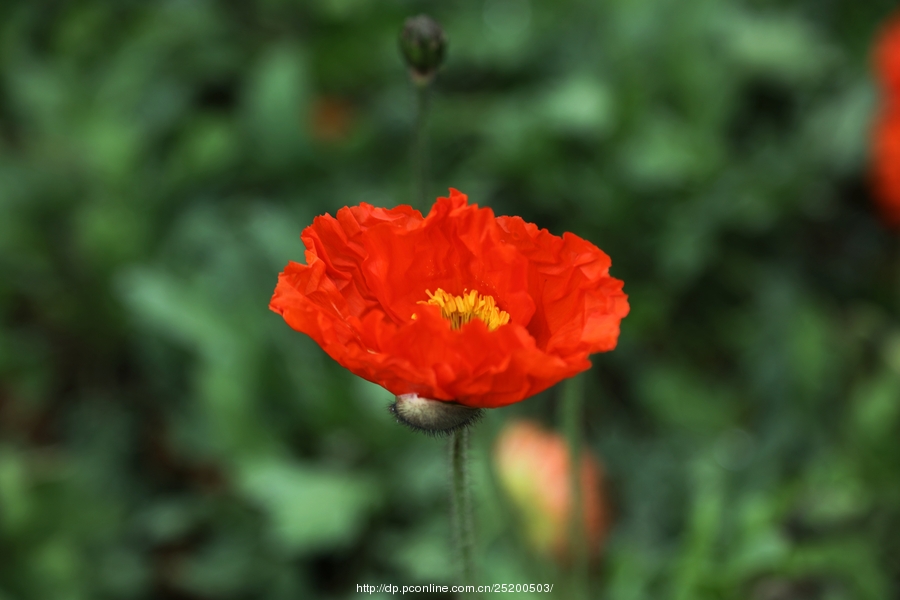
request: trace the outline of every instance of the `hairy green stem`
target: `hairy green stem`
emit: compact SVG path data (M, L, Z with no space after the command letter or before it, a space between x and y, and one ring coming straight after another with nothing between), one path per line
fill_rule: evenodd
M584 528L584 510L581 483L582 434L581 430L583 397L583 376L576 376L566 381L563 390L561 422L568 443L569 455L569 480L571 504L568 527L572 562L571 583L571 597L577 599L587 598L588 589L588 551Z
M413 185L412 196L412 206L423 211L427 210L428 162L427 131L426 131L431 81L414 81L413 85L415 90L415 122L413 139L411 148L412 176Z
M450 443L452 478L452 521L454 535L462 568L463 584L470 585L474 583L474 562L473 557L474 541L472 505L469 486L468 475L467 454L469 433L467 428L463 427L452 433Z

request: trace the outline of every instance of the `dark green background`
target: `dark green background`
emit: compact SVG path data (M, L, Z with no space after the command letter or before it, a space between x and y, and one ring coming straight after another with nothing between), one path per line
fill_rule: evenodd
M432 104L430 196L455 186L499 214L517 214L555 233L574 231L607 251L632 303L616 351L598 356L584 380L584 435L605 464L616 518L603 562L591 573L591 597L609 599L882 599L900 594L900 246L897 233L880 224L866 185L868 133L878 100L868 67L872 38L894 3L851 0L495 0L404 2L399 0L101 1L0 3L0 600L352 598L359 583L427 584L455 582L448 528L446 442L412 434L393 423L386 409L390 394L347 373L266 307L280 269L304 256L299 234L315 215L364 201L385 207L408 202L412 96L396 42L403 19L424 9L442 21L451 44ZM492 412L473 435L481 583L565 583L567 574L529 554L490 469L490 445L505 421L524 414L559 427L558 388L513 407Z

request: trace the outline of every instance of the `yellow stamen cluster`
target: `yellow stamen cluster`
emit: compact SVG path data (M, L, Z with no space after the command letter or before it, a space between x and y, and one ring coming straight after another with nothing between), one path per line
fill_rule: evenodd
M450 321L452 329L458 329L475 318L482 320L491 332L492 331L509 322L509 314L499 309L493 297L488 295L480 295L477 290L472 290L460 296L456 296L438 288L433 294L430 290L426 290L430 300L418 302L421 304L430 304L441 308L442 317Z

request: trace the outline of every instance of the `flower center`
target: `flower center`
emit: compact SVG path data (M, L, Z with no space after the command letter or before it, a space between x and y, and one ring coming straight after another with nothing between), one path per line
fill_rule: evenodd
M439 288L433 294L430 290L426 290L430 300L417 302L421 304L427 304L440 307L443 318L451 321L451 328L455 330L469 322L474 318L478 318L486 324L490 332L509 322L509 314L499 309L492 296L479 294L477 290L472 290L459 296L453 295Z

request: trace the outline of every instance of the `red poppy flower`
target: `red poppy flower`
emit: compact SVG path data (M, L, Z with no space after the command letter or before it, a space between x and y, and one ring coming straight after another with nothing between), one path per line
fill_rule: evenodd
M873 133L873 141L872 174L875 193L885 220L892 225L900 227L900 105L894 111L886 112L877 119Z
M900 101L900 13L897 13L886 22L877 38L874 54L874 64L877 76L887 93L894 96L895 101Z
M886 221L895 226L900 226L900 12L886 23L875 44L874 63L876 74L882 93L880 112L874 123L872 134L872 178L875 195Z
M587 355L615 348L620 322L629 309L622 282L609 276L610 258L596 246L572 234L557 237L517 217L495 217L491 209L468 204L466 195L451 189L449 198L439 198L426 218L407 205L388 210L365 204L340 209L335 216L321 215L300 235L306 247L306 265L290 262L281 275L269 306L292 327L312 337L332 358L358 376L381 385L397 396L408 394L474 407L496 407L518 402L590 367Z

